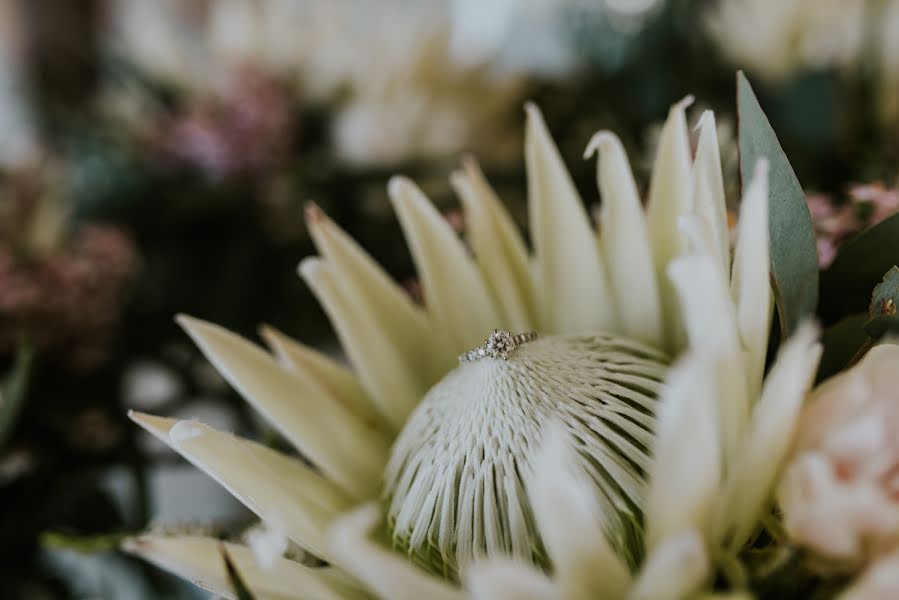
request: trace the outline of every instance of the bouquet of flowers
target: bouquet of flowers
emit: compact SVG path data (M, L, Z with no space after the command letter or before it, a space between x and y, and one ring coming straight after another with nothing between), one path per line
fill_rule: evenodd
M177 320L224 377L297 450L284 452L187 420L133 413L132 419L214 478L258 516L261 522L239 540L151 532L126 540L125 549L224 597L439 599L899 597L899 349L889 341L897 326L899 217L886 218L841 246L829 268L820 273L813 225L804 194L745 76L737 76L741 195L737 218L729 218L714 114L702 112L693 145L686 115L691 98L674 105L661 132L645 209L623 146L614 132L600 131L589 141L585 156L596 155L601 208L594 228L537 106L528 105L525 141L530 223L528 245L473 158L450 177L465 212L463 240L411 180L397 176L388 183L390 196L419 275L424 302L414 302L359 245L314 205L307 210L307 224L320 256L303 259L298 269L334 325L352 368L265 325L260 331L267 350L219 326L185 315Z

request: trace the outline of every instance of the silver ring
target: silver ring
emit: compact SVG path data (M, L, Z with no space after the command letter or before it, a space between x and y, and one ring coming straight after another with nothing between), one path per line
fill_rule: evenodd
M535 340L537 337L537 333L533 331L516 334L502 330L494 330L482 346L462 354L458 357L460 362L472 362L484 358L495 358L505 360L522 344Z

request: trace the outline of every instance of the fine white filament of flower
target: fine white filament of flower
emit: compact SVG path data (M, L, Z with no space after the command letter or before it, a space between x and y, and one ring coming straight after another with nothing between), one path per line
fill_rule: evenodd
M598 154L597 176L602 206L597 232L536 107L527 106L526 154L532 253L473 160L451 178L466 213L467 241L461 240L412 181L395 177L388 189L423 286L424 306L416 305L369 255L315 207L308 212L309 228L321 256L304 260L299 272L316 294L337 332L353 370L265 326L261 333L271 352L215 325L185 316L179 321L221 373L309 462L201 425L135 413L132 418L217 480L260 517L329 566L315 567L278 557L263 571L247 548L228 547L235 565L260 598L512 599L517 598L682 598L709 584L711 561L737 553L758 531L820 355L812 326L801 327L782 347L764 378L772 304L769 282L767 165L760 163L742 201L735 251L731 257L718 144L711 112L699 118L696 153L691 152L684 102L673 106L662 131L645 213L622 144L613 133L601 132L588 144L587 155ZM146 536L130 541L131 550L223 596L231 595L216 539ZM537 330L541 337L518 348L507 362L489 358L458 366L456 356L479 345L497 328L515 332ZM444 572L420 568L423 548L432 548ZM382 526L386 522L413 557L391 549ZM664 355L677 360L666 374ZM624 522L641 513L639 527Z

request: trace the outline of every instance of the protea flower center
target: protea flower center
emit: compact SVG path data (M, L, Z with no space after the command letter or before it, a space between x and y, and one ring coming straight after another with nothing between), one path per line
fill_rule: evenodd
M461 356L462 363L429 391L409 419L394 446L385 476L388 520L394 543L423 566L451 577L476 557L504 555L544 565L543 549L526 492L534 455L550 422L559 422L569 433L586 477L595 484L597 502L608 537L630 563L638 560L645 478L655 423L655 404L667 367L667 357L654 348L613 334L588 334L544 336L534 340L514 340L494 334L483 347Z

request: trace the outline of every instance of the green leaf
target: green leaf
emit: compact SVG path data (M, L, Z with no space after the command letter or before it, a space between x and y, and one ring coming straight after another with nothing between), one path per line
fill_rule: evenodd
M860 234L845 244L839 251L833 263L822 275L821 287L823 316L827 319L835 319L847 313L863 310L869 298L868 291L878 285L884 273L899 262L899 214L890 217Z
M873 339L877 339L888 333L894 334L899 333L899 315L897 315L897 306L899 306L899 269L894 265L883 277L882 281L875 287L873 291L868 313L870 320L865 323L864 329Z
M34 353L28 345L21 345L18 350L12 370L7 376L0 388L0 450L11 436L19 413L24 403L27 392L28 379L32 368Z
M823 331L821 338L823 352L817 376L818 382L846 368L861 351L871 344L871 340L865 329L865 325L869 318L866 313L860 313L845 318Z
M221 554L224 562L229 583L233 589L237 600L255 600L255 597L248 587L239 573L233 561L224 544L220 546Z
M765 157L769 164L769 223L772 285L782 333L785 337L790 335L803 319L815 313L818 297L818 266L816 246L811 218L802 189L748 81L741 71L737 74L737 85L740 169L744 186L751 180L757 161Z

